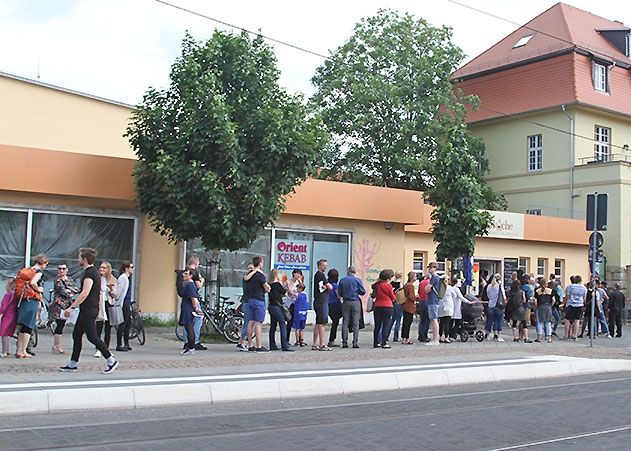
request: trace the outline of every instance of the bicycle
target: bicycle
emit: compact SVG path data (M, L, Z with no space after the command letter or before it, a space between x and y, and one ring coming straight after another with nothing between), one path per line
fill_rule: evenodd
M146 337L143 318L140 310L135 307L135 302L132 302L131 307L131 315L130 322L129 339L138 339L139 344L142 346L146 343Z
M220 300L216 309L210 308L210 299L208 295L205 300L200 300L199 304L203 314L203 321L202 328L205 324L210 323L217 333L226 338L230 342L235 343L239 342L241 330L243 326L243 315L234 308L235 301L229 301L229 297L220 296ZM183 335L184 327L178 324L175 329L176 337L183 342Z

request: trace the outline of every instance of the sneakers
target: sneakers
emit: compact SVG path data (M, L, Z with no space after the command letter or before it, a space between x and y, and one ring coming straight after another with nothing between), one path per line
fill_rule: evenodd
M247 351L250 352L256 352L257 350L258 349L254 347L251 347L247 348Z
M505 342L505 340L502 336L498 336L497 338L497 342Z
M343 343L342 348L346 349L347 348L349 347L347 343Z
M209 349L200 343L196 343L194 349L197 350L206 350Z
M351 347L354 349L358 349L359 347L359 345L355 344Z
M286 348L281 350L283 351L281 352L294 352L294 350L290 348Z
M387 344L386 344L382 346L382 349L391 349L391 346Z
M328 343L328 347L339 347L341 346L333 341Z
M425 343L424 345L427 346L438 346L440 343L438 341L434 341L432 340L430 341Z
M76 367L71 367L67 365L63 367L58 368L60 372L77 372L78 370L78 368Z
M125 347L121 346L117 346L116 349L117 352L128 352L128 349ZM100 354L97 350L97 352L99 355L100 357ZM96 358L96 355L95 356Z
M95 358L101 358L102 356L101 352L98 350L97 350L94 355Z
M242 352L247 352L248 350L247 346L244 344L240 343L236 345L237 349Z
M102 371L102 374L109 374L111 373L118 367L119 363L118 361L114 361L110 366L109 363L106 369Z
M528 339L524 339L524 343L533 343L533 342L532 340L527 338Z
M260 348L255 348L255 352L258 353L267 353L271 352L270 350L264 347L258 347Z
M181 353L182 356L191 356L195 354L195 350L193 349L188 349L188 348L184 350Z

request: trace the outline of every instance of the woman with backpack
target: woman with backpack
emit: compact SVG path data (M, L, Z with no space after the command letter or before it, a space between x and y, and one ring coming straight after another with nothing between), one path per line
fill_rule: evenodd
M27 351L27 347L32 333L36 326L36 318L39 304L42 300L43 286L43 272L48 264L48 259L44 254L40 254L34 257L35 264L31 267L20 270L16 278L16 295L18 299L18 315L17 324L19 328L16 358L23 359L33 357Z

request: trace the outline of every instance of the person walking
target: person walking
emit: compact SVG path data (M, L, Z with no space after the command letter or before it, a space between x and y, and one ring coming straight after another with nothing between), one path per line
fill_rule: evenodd
M505 295L501 280L501 274L495 274L491 281L486 287L486 291L488 299L488 314L485 329L486 331L485 338L487 338L493 330L493 339L499 342L505 342L501 335L503 324L505 305Z
M43 272L46 268L48 264L48 259L44 254L40 254L34 257L34 265L30 268L26 268L18 272L16 284L16 294L18 297L18 318L17 316L18 337L16 357L21 359L33 357L27 349L33 330L36 326L36 320L39 303L42 302L43 284Z
M282 351L293 352L289 345L289 341L287 339L285 309L283 302L283 296L287 293L280 281L280 277L277 269L272 269L269 276L268 281L270 288L268 295L268 309L270 316L269 343L269 350L274 351L279 350L275 340L276 329L279 327L281 343L281 347Z
M426 288L430 281L431 276L429 273L424 276L419 284L418 293L418 300L416 312L419 316L418 333L418 342L425 343L430 341L428 337L430 322L428 314L428 308L427 303L428 295Z
M407 281L403 288L405 297L405 301L401 306L402 313L403 317L401 333L401 344L414 344L410 339L410 330L414 315L416 311L417 298L414 283L417 279L416 272L410 271L407 276Z
M338 287L337 291L342 301L342 312L343 316L342 331L342 348L348 348L349 331L352 326L353 333L352 346L354 349L359 348L358 341L359 333L360 315L362 315L362 306L360 297L366 294L366 291L361 280L356 275L356 268L352 265L347 268L347 275L339 281Z
M545 277L541 277L538 282L539 286L535 292L536 307L537 313L536 315L537 321L536 327L537 331L537 338L535 342L540 343L544 337L545 332L545 340L549 343L551 343L552 327L551 328L553 296L556 300L557 295L554 282L551 282L546 283Z
M625 306L625 296L620 290L620 286L618 283L614 283L612 292L610 293L609 300L609 317L610 335L618 338L622 338L622 318L624 314Z
M394 301L392 319L386 337L387 342L390 338L390 334L393 333L392 342L398 342L399 340L400 331L403 314L402 305ZM397 271L394 275L394 279L390 282L396 295L398 291L403 289L403 277L402 273Z
M111 332L111 325L107 313L107 306L115 305L116 299L116 291L117 281L112 274L112 265L108 262L102 262L99 267L100 278L100 286L99 313L96 320L97 332L99 339L104 331L104 336L103 341L108 349L110 348ZM102 357L100 352L97 348L94 357L98 358Z
M332 350L327 345L325 341L325 327L328 321L328 291L333 289L325 274L328 263L326 259L320 259L317 263L318 269L314 275L313 292L313 307L315 311L316 320L313 331L313 339L312 350L327 351Z
M328 291L328 313L332 322L329 336L328 347L336 347L340 346L336 343L337 333L339 323L342 318L342 304L337 290L339 278L339 273L337 269L332 269L328 271L327 278L332 287L332 289Z
M123 322L117 327L117 344L116 351L121 352L127 352L132 350L129 344L129 336L131 324L131 280L134 270L134 264L129 259L122 262L119 272L119 276L117 280L116 297L116 306L122 306Z
M90 342L95 345L107 362L107 366L102 374L111 374L120 364L110 352L103 341L96 334L96 319L99 309L100 287L100 276L94 265L97 253L94 248L80 248L78 258L79 265L84 269L81 285L81 291L76 299L65 312L66 319L70 316L73 310L80 306L79 314L73 332L73 350L70 360L67 365L58 369L63 372L76 372L82 348L83 335L85 334Z
M66 323L66 319L61 317L61 311L67 309L72 302L74 296L79 291L75 284L74 280L68 276L68 266L65 262L59 264L57 268L57 276L54 282L53 289L53 300L50 306L49 315L49 320L55 321L55 329L53 335L53 339L52 354L65 354L62 345L62 335Z
M390 283L395 273L390 269L383 269L379 275L379 280L372 285L372 288L375 293L375 298L373 306L374 325L373 344L374 348L380 347L383 349L389 349L390 347L386 341L387 335L381 331L387 331L392 317L393 305L396 299L394 291Z
M429 282L424 286L424 291L427 295L427 304L428 316L432 332L432 337L431 341L427 341L424 345L431 346L439 345L439 311L440 303L439 296L440 284L442 283L440 278L436 273L438 266L436 262L431 262L428 267L429 275Z

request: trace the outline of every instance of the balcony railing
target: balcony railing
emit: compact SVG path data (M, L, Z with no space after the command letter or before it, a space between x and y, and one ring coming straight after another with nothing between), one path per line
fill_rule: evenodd
M631 153L617 153L619 154L614 154L595 156L579 158L579 165L598 164L608 163L613 162L622 162L631 163Z

